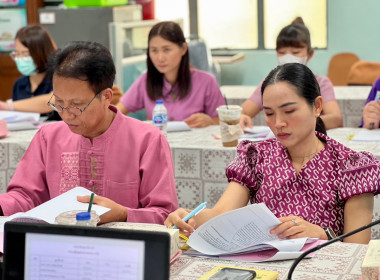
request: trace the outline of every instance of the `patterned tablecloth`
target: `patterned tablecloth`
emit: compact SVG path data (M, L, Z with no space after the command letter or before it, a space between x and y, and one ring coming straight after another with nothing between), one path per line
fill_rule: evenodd
M314 257L302 260L295 269L292 279L313 280L336 280L340 279L349 280L358 280L361 275L361 265L367 249L367 245L338 242L322 248ZM216 266L223 265L237 266L263 270L275 271L279 272L279 280L283 280L287 279L288 271L294 260L257 263L255 263L199 258L183 255L171 265L170 272L170 280L193 280L197 279L209 271Z
M193 208L205 201L208 201L208 207L212 207L221 196L228 184L225 174L225 170L228 165L236 156L236 148L227 148L222 146L221 140L215 138L220 135L219 126L213 126L184 132L172 132L167 135L168 141L171 147L175 170L175 177L180 208ZM12 132L8 137L0 140L0 192L5 192L8 184L20 160L37 130ZM365 150L375 154L380 160L380 142L354 142L349 140L351 135L353 135L360 130L356 128L340 128L327 131L328 135L345 145L357 151ZM380 196L375 197L374 219L380 219ZM372 237L380 239L380 224L372 229Z
M343 118L343 123L345 127L359 127L361 120L363 107L368 96L371 88L370 86L335 86L334 89L336 99L342 112ZM250 97L256 88L256 86L221 86L222 93L226 95L229 104L240 105L246 100ZM254 124L259 125L265 125L265 120L263 112L260 112L254 119Z

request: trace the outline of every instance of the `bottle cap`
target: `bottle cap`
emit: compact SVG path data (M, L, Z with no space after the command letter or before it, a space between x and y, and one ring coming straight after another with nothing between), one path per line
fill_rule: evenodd
M77 213L76 216L76 220L84 221L85 220L90 220L91 218L91 213L89 212L79 212L81 213Z
M162 100L156 100L156 104L164 104L164 101Z

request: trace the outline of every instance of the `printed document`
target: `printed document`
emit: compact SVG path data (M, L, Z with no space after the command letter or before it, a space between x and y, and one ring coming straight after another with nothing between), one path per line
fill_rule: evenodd
M306 243L315 241L317 239L311 239L305 238L286 240L288 239L281 240L276 235L272 235L268 232L273 228L281 223L267 207L264 203L254 204L222 214L210 220L201 226L192 233L187 244L200 253L195 255L224 255L239 254L276 248L279 251L300 251Z

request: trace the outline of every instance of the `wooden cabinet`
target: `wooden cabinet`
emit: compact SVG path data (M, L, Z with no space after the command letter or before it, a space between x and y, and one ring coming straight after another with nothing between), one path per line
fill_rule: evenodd
M8 53L0 53L0 100L4 101L7 99L11 98L13 85L17 78L21 76L21 75L18 71L14 61L12 59L9 55Z
M7 52L0 52L0 100L4 101L7 99L11 98L13 85L17 78L21 76L17 69L16 65ZM27 18L29 24L35 24L39 22L38 17L38 8L43 7L44 5L43 0L26 0Z

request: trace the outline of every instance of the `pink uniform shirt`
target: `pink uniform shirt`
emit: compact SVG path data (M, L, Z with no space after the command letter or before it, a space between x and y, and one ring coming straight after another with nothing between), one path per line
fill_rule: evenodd
M44 126L38 131L18 166L5 194L0 194L0 202L4 215L8 215L29 210L77 186L82 186L94 192L98 195L106 197L126 207L128 212L127 222L163 223L169 213L177 209L178 205L174 177L173 165L170 148L164 135L153 126L123 115L118 111L112 123L105 133L93 139L93 144L89 139L77 134L72 133L66 124L62 121ZM116 107L110 106L110 110L117 111Z
M327 145L307 163L297 175L286 148L275 139L271 139L260 143L253 143L247 140L238 145L238 155L231 164L227 167L226 174L229 181L233 181L247 187L250 191L252 204L263 202L278 218L291 215L298 216L309 222L324 227L330 227L339 235L343 233L344 213L344 204L351 197L365 193L372 193L376 195L380 193L380 162L372 154L365 152L356 152L323 134L317 132L317 136Z
M333 100L336 100L333 85L329 79L330 78L326 77L315 75L316 79L317 80L320 87L321 96L322 96L324 104L325 103L326 103ZM262 100L261 87L263 82L261 82L255 90L249 99L250 100L258 105L261 111L263 108Z
M168 113L168 121L182 121L195 113L204 113L212 117L218 116L216 109L218 107L225 104L225 102L215 77L208 73L199 70L191 69L191 86L189 94L184 99L173 101L171 92L176 90L176 86L172 86L164 77L163 91L164 99L164 104ZM155 101L152 101L148 96L146 85L147 74L143 73L128 90L120 100L120 101L129 112L135 112L145 108L149 120L152 120L152 112L155 105Z

